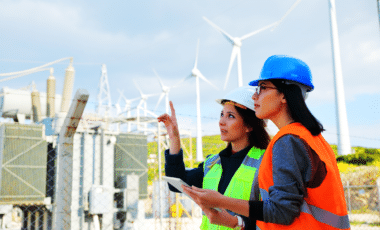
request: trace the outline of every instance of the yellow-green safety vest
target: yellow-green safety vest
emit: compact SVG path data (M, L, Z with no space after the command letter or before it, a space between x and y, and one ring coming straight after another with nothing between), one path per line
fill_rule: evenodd
M223 195L234 198L246 200L259 200L258 173L258 169L260 165L262 157L265 151L254 147L252 147L235 173L230 182L226 190ZM204 168L203 189L209 189L213 190L218 191L218 186L221 178L222 172L221 160L219 154L215 154L209 156L204 163ZM199 229L206 230L228 230L233 228L231 228L219 225L211 224L209 220L205 214L202 218L202 223ZM227 210L231 215L236 215L234 212Z

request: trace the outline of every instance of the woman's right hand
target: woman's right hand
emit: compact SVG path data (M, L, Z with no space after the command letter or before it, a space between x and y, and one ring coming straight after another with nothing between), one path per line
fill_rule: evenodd
M171 116L165 113L166 114L161 115L157 118L159 122L163 122L165 126L169 136L170 140L170 154L177 154L180 150L180 136L177 121L174 107L172 101L170 101Z

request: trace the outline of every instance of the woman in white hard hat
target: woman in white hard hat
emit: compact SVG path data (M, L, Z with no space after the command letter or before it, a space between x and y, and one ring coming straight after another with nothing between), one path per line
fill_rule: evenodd
M258 184L260 189L261 201L246 201L228 198L214 191L194 188L185 188L184 192L188 194L205 209L216 207L228 209L245 216L256 222L258 229L350 229L342 184L336 162L334 153L329 145L322 136L323 127L311 113L305 103L306 94L314 89L311 79L311 74L308 66L302 60L282 55L268 57L263 67L259 79L251 82L250 86L257 86L256 91L252 98L254 101L256 114L258 118L271 120L280 130L272 139L263 157L259 172ZM216 218L219 214L215 212L209 212L210 218Z
M166 160L165 169L167 176L176 177L181 179L191 186L214 190L229 197L245 200L258 200L258 187L253 186L257 180L257 172L264 152L269 142L269 136L265 129L266 123L262 120L257 118L253 109L254 104L251 98L254 93L254 88L247 86L237 88L228 94L222 99L216 101L224 106L220 116L219 124L222 140L228 143L226 148L219 153L211 155L196 168L189 170L185 170L182 150L180 147L180 138L173 104L170 101L171 115L165 114L158 117L158 121L164 123L168 132L170 140L170 149L165 151L165 156ZM215 210L205 209L200 229L233 229L237 227L244 229L244 227L251 228L255 228L255 222L252 223L247 217L243 217L231 211L221 210L218 220L207 218L208 213ZM169 186L172 191L179 191L174 188ZM213 224L217 221L218 225Z

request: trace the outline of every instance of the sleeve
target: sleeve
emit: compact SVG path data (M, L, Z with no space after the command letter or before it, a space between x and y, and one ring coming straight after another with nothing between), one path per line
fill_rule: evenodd
M165 150L165 168L166 176L174 177L179 178L186 182L188 185L193 186L193 185L199 188L202 188L203 180L203 161L197 168L191 169L186 169L184 164L183 157L183 150L181 149L179 153L173 155L169 154L169 150ZM169 189L174 192L179 192L179 191L169 184Z
M242 218L244 222L245 226L245 230L256 230L256 222L251 220L250 218L240 215Z
M300 209L306 192L306 188L312 186L316 187L320 185L324 179L326 174L326 170L324 162L321 161L316 153L306 143L296 136L290 135L286 135L277 140L273 147L272 153L273 155L272 159L273 181L274 185L269 188L269 199L263 203L263 220L267 222L288 225L292 223L296 217L300 216Z

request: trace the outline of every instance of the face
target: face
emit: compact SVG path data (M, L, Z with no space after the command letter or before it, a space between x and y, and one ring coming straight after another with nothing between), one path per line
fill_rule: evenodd
M237 111L234 105L226 103L225 103L222 111L221 112L219 124L220 129L221 133L221 138L223 141L230 142L235 143L233 142L245 141L247 140L250 129L246 127L243 121L243 119Z
M283 106L285 106L286 101L284 97L283 93L280 93L273 84L272 82L268 81L260 81L258 86L261 86L260 94L255 93L252 97L254 101L256 116L261 119L268 119L272 120L272 119L277 117L282 109Z

